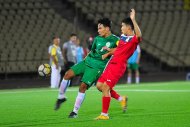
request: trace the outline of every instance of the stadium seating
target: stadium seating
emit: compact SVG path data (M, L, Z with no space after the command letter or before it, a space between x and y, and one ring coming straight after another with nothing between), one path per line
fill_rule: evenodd
M155 57L166 63L170 66L190 66L190 48L186 48L189 46L188 40L190 40L189 32L190 30L189 23L190 25L190 13L188 10L189 4L190 2L188 0L182 1L184 0L167 0L169 1L161 0L130 0L132 1L126 0L121 0L117 1L111 0L102 1L96 0L92 1L88 0L82 1L84 0L80 0L76 1L69 1L76 4L76 8L83 10L82 13L86 13L88 20L94 21L95 24L100 17L109 17L113 22L113 27L112 29L115 34L120 35L120 23L122 19L126 17L128 12L131 8L135 8L137 11L137 20L139 23L142 30L144 41L142 45L143 50L144 50L151 54Z
M87 20L93 21L94 25L100 17L109 17L113 22L112 29L115 34L120 35L120 24L122 19L126 17L131 7L137 9L137 20L139 23L142 30L143 38L142 49L154 56L156 58L166 63L170 66L190 66L190 50L189 45L190 35L189 37L190 29L190 21L189 0L138 0L108 0L104 1L100 0L67 0L85 15ZM55 11L49 3L50 0L0 0L0 73L9 72L35 72L40 63L48 62L48 57L47 53L48 47L51 43L53 35L57 35L61 37L62 43L68 39L70 33L74 31L73 23L71 23L65 18ZM81 30L77 33L82 40L89 32Z
M49 4L48 1L42 0L0 0L0 45L1 43L0 50L0 73L5 73L5 72L9 73L28 72L36 72L38 66L42 63L48 63L48 47L52 42L52 38L55 34L61 38L61 44L69 39L69 35L73 32L74 29L73 24L57 13L55 11ZM84 34L87 33L81 30L76 34L79 34L79 38L81 38L84 42L85 35L89 36L89 34Z

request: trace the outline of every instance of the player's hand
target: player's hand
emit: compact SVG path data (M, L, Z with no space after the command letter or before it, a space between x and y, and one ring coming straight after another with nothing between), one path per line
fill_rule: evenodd
M131 9L130 16L131 20L134 20L135 18L135 10L133 9Z
M110 51L110 47L109 49L107 46L103 46L105 47L101 47L105 50Z
M107 58L109 54L106 54L102 55L102 60L106 59Z

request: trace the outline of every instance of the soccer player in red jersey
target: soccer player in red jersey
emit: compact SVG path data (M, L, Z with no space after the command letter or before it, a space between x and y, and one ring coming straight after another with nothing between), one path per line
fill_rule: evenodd
M119 41L118 46L115 50L113 55L104 71L98 80L96 86L98 90L102 91L102 110L101 115L96 118L98 120L105 120L109 119L108 112L109 107L111 98L111 96L115 98L119 97L119 96L116 91L113 90L114 87L118 81L124 73L126 69L126 64L127 66L126 60L132 55L140 41L141 41L141 32L137 23L135 19L135 10L131 8L130 17L123 20L121 28L122 34Z

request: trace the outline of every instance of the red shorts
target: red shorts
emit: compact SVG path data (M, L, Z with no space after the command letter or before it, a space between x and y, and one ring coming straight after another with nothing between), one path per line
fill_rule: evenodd
M98 82L105 83L109 86L111 87L109 88L113 88L119 80L124 73L125 72L127 63L126 62L124 63L114 62L110 61L106 68L100 77L99 76Z

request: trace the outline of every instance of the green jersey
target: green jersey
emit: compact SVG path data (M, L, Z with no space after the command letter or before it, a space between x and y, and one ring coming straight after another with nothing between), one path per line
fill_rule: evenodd
M104 49L105 47L110 48L115 48L116 46L116 44L119 39L118 37L112 34L111 35L105 38L100 36L97 36L94 40L91 50L91 51L88 55L85 60L85 63L90 67L100 69L102 69L102 71L105 67L111 56L103 60L102 59L102 55L106 54L108 51Z

